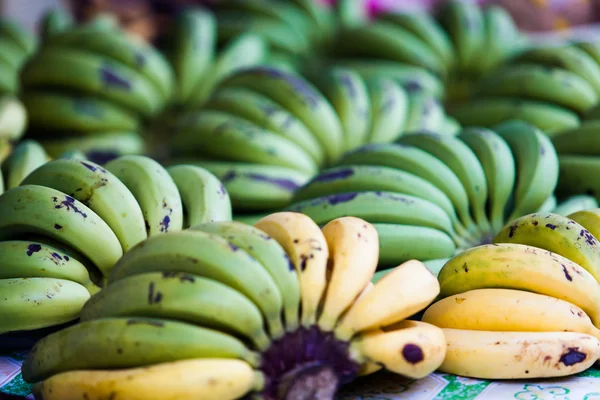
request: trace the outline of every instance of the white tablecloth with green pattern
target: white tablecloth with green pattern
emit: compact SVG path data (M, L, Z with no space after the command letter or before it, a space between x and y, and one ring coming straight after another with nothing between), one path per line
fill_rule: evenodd
M436 373L419 380L408 380L389 373L380 373L360 379L343 389L337 400L478 400L486 399L495 400L600 400L600 370L591 369L577 376L560 379L529 381L487 381L463 378L445 374ZM0 392L33 398L30 394L30 386L23 381L20 374L20 366L25 355L23 351L0 356Z

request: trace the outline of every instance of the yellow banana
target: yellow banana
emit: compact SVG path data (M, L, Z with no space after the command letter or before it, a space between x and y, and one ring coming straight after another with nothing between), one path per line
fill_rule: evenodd
M576 222L582 226L586 229L597 239L600 237L600 208L594 208L592 209L579 211L571 214L566 217Z

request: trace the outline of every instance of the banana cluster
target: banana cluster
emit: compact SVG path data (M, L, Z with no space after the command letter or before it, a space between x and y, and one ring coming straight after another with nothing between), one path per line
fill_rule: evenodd
M332 398L340 385L383 368L416 379L427 375L439 367L446 353L446 343L441 329L425 322L405 320L431 303L439 293L438 281L421 262L414 260L400 265L374 285L370 281L376 268L379 247L377 232L371 224L354 217L338 218L321 228L304 214L282 212L267 216L253 226L231 221L204 223L183 231L148 238L127 252L112 269L108 285L88 301L81 312L81 323L45 337L36 344L23 364L23 379L34 384L35 398L69 400L85 397L96 399L112 397L145 400L166 398L216 400L236 399L251 394L255 399L303 398Z
M307 214L320 225L343 215L353 215L374 224L380 236L380 267L392 266L409 259L430 260L451 258L457 251L490 241L508 220L536 211L551 199L558 177L558 161L556 153L549 138L533 126L521 121L510 121L492 128L466 128L456 136L430 133L403 134L395 143L367 145L347 153L333 168L326 169L296 192L293 204L286 209Z
M440 370L459 375L490 379L510 379L564 376L580 372L591 366L600 356L600 285L600 247L597 238L600 233L600 208L577 211L567 216L551 213L535 213L523 216L508 223L496 236L493 244L472 248L454 257L443 266L438 277L441 287L440 300L427 309L421 320L443 328L448 342L448 353Z
M20 86L19 83L19 73L24 64L31 56L35 52L37 45L37 41L34 35L25 29L15 21L6 17L0 17L0 95L5 96L14 96L18 94Z
M103 16L79 26L69 25L67 17L60 19L51 15L46 16L44 27L45 36L38 51L24 66L20 76L22 88L21 98L27 110L29 120L28 135L39 141L53 158L66 151L79 150L99 162L125 154L140 154L144 152L144 143L139 134L144 123L159 113L172 96L174 80L172 71L167 61L158 50L120 30L115 21Z
M47 162L43 148L35 142L26 141L21 143L3 166L10 189L0 195L0 256L2 260L0 271L0 333L36 329L57 325L76 319L84 303L103 286L112 269L125 252L149 237L182 230L197 224L213 221L226 221L231 219L231 206L227 192L219 180L209 172L196 166L180 165L164 168L154 160L143 156L132 155L119 157L102 166L76 155Z

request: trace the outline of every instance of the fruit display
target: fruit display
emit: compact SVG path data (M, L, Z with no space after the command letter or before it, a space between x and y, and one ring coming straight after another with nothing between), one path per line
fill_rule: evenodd
M0 333L26 331L59 325L77 319L83 306L89 298L103 287L113 268L126 252L149 237L180 231L196 224L231 220L231 204L226 190L216 177L204 169L189 165L176 165L166 169L149 157L133 155L119 157L103 165L73 155L47 162L43 148L33 140L20 143L3 165L8 190L0 196L0 256L3 260L0 272Z
M85 152L87 156L100 163L119 155L143 153L145 148L143 139L140 134L145 124L165 107L173 92L173 73L168 63L159 51L147 44L119 30L114 21L107 17L101 17L82 25L72 26L67 23L61 24L48 15L46 19L45 34L39 49L24 66L20 77L22 88L21 98L27 110L29 123L27 136L38 140L52 157L57 157L63 152L76 149Z
M332 398L339 386L383 368L414 379L424 377L440 366L446 353L446 342L441 329L430 324L406 319L428 305L439 293L439 283L422 262L413 260L398 266L376 284L369 282L376 268L379 248L377 232L371 224L352 216L335 219L321 228L304 214L284 212L269 215L253 226L235 222L214 222L197 225L189 229L149 238L135 246L121 258L111 272L107 286L88 301L81 312L81 322L45 337L35 345L22 367L23 379L34 384L36 398L64 400L86 398L160 399L165 398L218 400L237 399L247 395L262 399L301 398Z

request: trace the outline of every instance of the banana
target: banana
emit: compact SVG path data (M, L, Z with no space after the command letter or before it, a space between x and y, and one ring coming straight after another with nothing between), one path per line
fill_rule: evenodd
M409 121L410 114L409 101L409 97L404 89L395 80L379 78L381 79L371 79L367 81L369 92L371 116L371 125L368 134L368 140L362 140L346 150L352 150L364 143L387 143L392 142L398 138L404 131Z
M459 122L454 118L448 115L446 115L444 119L443 123L441 127L439 127L439 133L441 133L446 135L457 136L462 129L462 128Z
M311 175L290 168L271 165L267 165L213 161L185 161L185 163L197 165L215 174L225 186L231 199L232 205L236 212L247 210L262 210L283 207L289 204L296 190L302 186L310 179Z
M531 62L553 67L563 68L576 74L587 81L590 86L600 95L600 66L584 51L574 46L564 45L560 46L551 46L535 48L520 54L514 61L519 63L524 62Z
M57 159L73 159L77 160L84 161L88 160L85 154L82 152L78 150L68 150L58 156Z
M206 170L196 166L190 165L178 165L167 168L167 170L177 187L182 200L185 216L186 223L183 229L207 222L218 221L228 221L232 219L231 203L229 196L225 188L218 178Z
M19 80L18 75L14 69L0 58L0 93L3 95L7 95L16 96L20 88Z
M193 226L189 229L218 235L246 252L260 262L276 283L282 296L284 310L283 310L286 330L291 332L298 328L300 297L300 287L297 274L294 265L284 249L278 242L259 229L244 223L230 221L226 222L216 222ZM265 216L257 217L256 222Z
M504 215L506 207L514 188L516 177L516 169L515 160L510 148L504 139L493 131L483 128L467 128L458 135L458 139L467 144L477 157L484 171L487 184L488 194L488 214L490 223L493 231L498 231L504 226L505 222Z
M551 138L556 151L561 155L597 155L600 151L600 140L597 139L600 137L600 120L590 120L582 123L581 126L571 129L563 131L558 135Z
M428 200L414 196L382 191L365 191L363 192L350 192L324 196L296 203L288 207L288 211L299 212L307 215L320 225L341 217L349 215L355 216L371 223L389 223L422 226L441 230L454 238L456 235L450 218L440 207Z
M48 156L41 145L37 142L33 140L25 140L16 145L13 151L3 163L2 167L6 182L6 189L10 189L19 186L29 174L47 162Z
M316 28L314 29L315 41L322 46L327 47L334 35L334 29L336 28L335 15L332 9L328 7L326 7L311 0L292 0L290 3L296 6L307 15Z
M459 246L455 242L447 233L437 229L421 226L376 223L374 225L379 236L380 249L379 262L379 268L394 267L400 263L413 259L424 260L428 260L451 257L456 253ZM462 247L466 248L472 246L469 244L463 244L459 242Z
M595 105L598 100L598 95L585 79L574 73L564 69L526 63L517 65L510 65L490 74L478 86L476 96L488 97L500 96L517 97L543 101L561 106L579 113L583 113Z
M166 169L152 159L144 156L131 155L120 157L110 161L104 165L104 169L108 170L126 186L138 202L142 212L148 237L163 233L180 231L183 226L183 209L182 200L176 185Z
M446 356L439 370L451 374L483 379L531 379L571 375L585 370L594 364L600 354L600 341L593 336L570 332L501 332L473 331L453 329L443 329L448 346Z
M340 27L346 29L364 25L370 21L366 11L366 2L363 0L340 0L335 5L338 23Z
M161 363L153 366L118 370L78 370L61 373L33 386L33 392L36 397L51 400L75 400L83 398L98 400L112 397L132 400L145 400L158 397L185 400L199 399L208 400L234 400L253 390L260 390L263 385L262 377L258 374L245 361L216 358L203 358ZM174 381L179 383L175 386L171 385Z
M436 370L442 363L446 354L446 341L442 329L430 324L418 321L405 320L377 331L368 331L352 339L351 350L359 353L361 358L381 364L388 370L413 379L423 378Z
M373 98L368 90L367 85L360 75L354 71L346 68L335 67L316 75L313 80L331 103L339 117L343 130L343 149L346 151L357 147L366 142L367 137L369 133L369 126L372 120L371 108Z
M451 115L458 120L462 126L478 126L490 128L505 121L512 120L522 120L535 126L550 136L554 136L563 131L575 128L580 125L580 120L576 113L560 106L544 102L514 98L478 98L477 100L457 106L450 111Z
M102 133L91 134L84 137L42 139L38 140L50 156L55 158L59 156L64 152L77 150L85 153L88 158L92 159L111 159L119 156L133 154L142 154L145 150L145 144L143 139L137 132L104 132Z
M343 217L327 223L321 230L326 239L329 250L331 263L327 289L325 293L322 311L318 319L318 326L324 331L332 331L343 312L347 310L355 298L359 296L370 280L377 267L379 252L379 243L378 234L374 226L354 217Z
M28 175L23 182L23 185L36 185L48 187L64 193L79 201L96 213L110 228L118 239L124 252L147 238L144 216L136 198L129 190L116 176L99 165L90 161L74 159L61 159L48 162Z
M469 210L469 202L466 190L457 176L446 164L430 154L420 149L410 146L404 146L397 144L370 144L348 153L336 164L340 166L363 165L382 166L399 169L415 175L430 182L444 193L452 202L463 225L472 232L476 227Z
M80 323L49 335L37 342L22 365L23 379L27 382L34 383L63 372L81 369L113 369L145 366L167 362L197 358L209 358L242 359L255 366L259 361L259 356L250 350L239 340L228 334L186 323L152 318L129 317L127 318L105 318Z
M335 335L341 340L350 340L356 333L370 329L374 329L394 324L416 313L431 303L439 293L440 288L437 280L427 269L424 264L416 260L410 260L393 269L375 284L374 288L367 293L359 300L354 305L343 317L335 329Z
M479 69L483 72L489 71L502 63L520 49L521 45L521 36L519 31L513 20L512 15L502 7L497 5L489 5L483 9L483 15L485 27L485 38L482 51L486 52L484 56L477 61L482 64Z
M2 17L0 20L0 36L9 38L21 47L24 53L30 54L33 53L37 46L37 41L35 36L15 21L6 17Z
M445 66L434 51L416 35L396 24L382 20L377 20L370 24L344 30L338 37L335 47L335 53L339 56L346 56L370 58L381 58L423 68L437 75L443 75L445 71Z
M491 231L491 226L486 214L485 210L487 199L488 187L484 170L475 153L463 142L454 137L446 136L430 133L416 133L401 137L397 142L401 144L410 145L425 151L437 158L451 168L452 170L460 180L468 195L471 207L471 211L476 223L483 232L486 233Z
M126 277L147 272L185 272L218 281L233 288L246 296L260 308L267 321L270 336L276 339L284 333L281 322L282 298L275 281L258 261L226 239L218 236L198 231L186 230L168 234L151 237L126 253L119 261L109 279L110 284Z
M352 69L359 73L363 78L367 80L375 78L387 78L395 80L401 84L408 93L420 91L428 93L437 98L443 97L444 91L444 86L440 79L432 73L423 68L405 64L400 62L381 59L374 60L364 59L352 59L346 60L340 59L334 61L334 65L341 66Z
M28 113L21 101L11 96L2 96L0 99L0 136L1 140L7 140L14 141L20 139L24 132L28 124Z
M319 142L306 125L293 114L268 97L248 89L232 87L218 89L207 101L203 107L204 109L220 111L242 118L271 132L279 135L289 140L305 151L319 166L323 165L325 158L325 153Z
M0 36L0 59L9 66L17 73L24 61L28 55L13 41L8 38Z
M598 209L596 204L596 207L591 207L588 209L583 209L579 211L569 214L568 218L576 222L582 226L590 232L596 239L600 237L600 209Z
M473 71L478 67L479 59L483 52L488 50L484 48L485 42L485 23L483 13L477 4L455 0L451 0L446 3L441 13L441 22L443 26L449 34L455 46L458 67L462 70Z
M205 76L215 56L217 30L215 17L212 12L202 8L196 7L180 13L175 17L168 28L163 42L159 46L164 52L172 67L175 77L175 84L174 99L176 103L183 104L190 99L194 90Z
M83 50L104 56L114 61L119 62L134 70L146 78L158 92L162 102L166 101L172 96L174 88L174 74L169 63L159 51L135 36L129 35L119 30L107 31L99 33L84 26L78 26L54 37L49 42L44 44L44 49L65 48Z
M488 288L469 291L445 298L430 306L423 315L422 321L432 324L441 328L460 329L486 331L531 332L560 332L567 331L588 334L600 339L600 330L593 325L588 315L580 308L566 301L552 297L526 291L496 288Z
M556 196L552 195L550 195L539 208L538 208L536 212L539 213L551 213L557 205L557 201Z
M558 184L556 190L558 194L569 195L583 193L593 196L599 199L600 187L595 179L590 179L590 176L595 176L596 172L600 169L600 161L597 156L587 155L564 155L559 157L560 172Z
M272 213L274 211L270 211L266 213L246 214L238 214L234 215L233 219L235 222L239 222L244 224L247 225L253 225L261 219L268 215Z
M262 37L252 33L245 33L229 41L227 45L218 55L213 65L211 65L205 76L198 84L190 98L186 103L186 107L201 107L214 89L224 79L237 71L259 65L267 59L269 54L268 44L264 41Z
M514 195L514 207L507 220L512 220L523 215L535 212L554 191L557 185L559 161L555 150L549 138L533 126L521 121L509 121L494 127L494 131L500 135L509 145L515 158L517 167L517 183Z
M29 126L34 130L41 132L49 131L53 132L60 131L71 134L82 134L112 131L138 131L140 123L136 117L126 110L108 101L89 96L76 96L41 91L27 90L22 96L23 103L28 112Z
M222 85L226 87L244 87L258 92L269 97L294 114L312 131L325 150L328 160L331 164L340 157L343 147L343 136L341 123L330 103L317 91L315 87L298 75L279 70L275 68L263 66L248 69L239 72L224 80Z
M309 154L288 139L264 129L246 120L220 111L203 110L182 116L181 126L172 140L172 149L175 154L184 156L200 151L204 154L221 159L233 159L237 161L289 167L312 175L319 169Z
M561 299L580 307L590 316L596 327L600 326L600 310L598 306L600 298L600 288L593 276L582 267L564 257L542 249L520 244L499 243L479 246L465 251L457 255L444 265L438 276L441 288L441 297L446 297L476 289L489 288L499 288L523 290Z
M52 38L73 28L74 22L72 15L62 8L56 7L46 11L40 22L40 35L43 41L46 42Z
M161 110L163 104L157 91L150 81L135 70L117 61L112 60L100 55L77 49L61 48L56 48L41 51L24 66L21 75L22 85L26 90L56 88L71 90L90 95L94 95L135 111L144 117L149 117Z
M427 44L432 51L436 53L449 70L456 62L455 50L452 41L446 32L429 13L421 12L401 13L385 12L376 17L379 19L391 22L405 29L420 38L423 42Z
M22 234L41 234L65 243L81 253L95 265L106 276L123 253L119 241L108 225L94 212L76 199L57 190L41 186L27 185L11 189L0 196L0 239L4 240Z
M173 273L151 272L127 277L109 285L87 302L81 313L81 321L88 321L111 317L122 317L133 316L153 318L162 318L176 320L240 335L251 341L262 352L270 345L270 340L263 328L263 320L260 310L249 299L233 289L216 281L187 273Z
M582 42L577 42L573 43L576 47L582 50L588 54L589 56L593 58L596 63L600 63L600 47L598 43L593 41L580 41Z
M329 255L329 250L327 240L319 227L306 215L288 212L278 212L267 216L256 222L254 226L263 231L273 239L279 243L288 255L298 275L302 304L300 321L303 326L313 325L317 320L320 303L326 291L327 279L327 266Z
M15 240L0 242L0 257L2 260L2 268L0 268L0 279L21 278L51 278L71 281L80 284L90 291L94 291L95 289L85 265L62 250L53 246L33 241Z
M588 195L573 195L561 202L549 212L560 215L567 216L572 219L581 224L581 222L573 218L573 214L583 211L585 211L599 207L599 204L595 197ZM582 224L587 229L596 237L596 234L589 229L586 225ZM596 233L600 234L597 230Z
M404 128L404 132L413 133L421 131L427 131L438 132L443 126L445 122L445 113L442 105L439 100L429 93L416 91L408 95L409 109Z
M87 289L78 283L68 280L44 277L38 278L22 278L0 279L0 290L2 294L0 301L0 333L25 330L33 330L50 326L62 324L77 319L83 304L91 297Z

